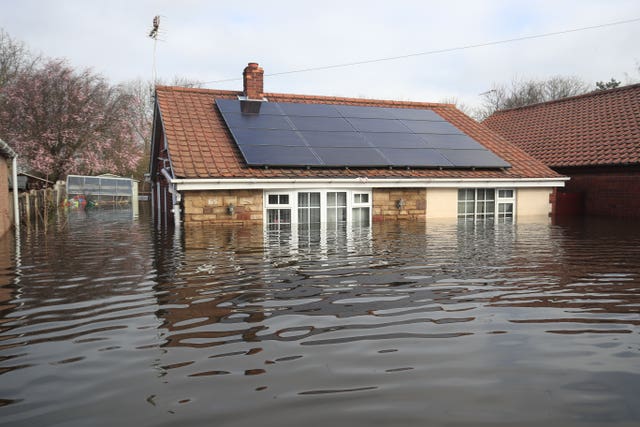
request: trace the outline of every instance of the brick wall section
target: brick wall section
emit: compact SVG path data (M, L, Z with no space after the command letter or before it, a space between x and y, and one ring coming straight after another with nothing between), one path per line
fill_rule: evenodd
M426 189L389 188L389 189L373 189L372 217L373 221L407 220L420 221L426 220ZM405 206L401 209L397 209L397 201L401 199L405 200Z
M183 193L184 215L184 224L189 225L207 225L212 224L235 225L263 224L263 190L231 190L229 191L191 191ZM234 204L234 213L229 216L228 209L229 204Z
M0 156L0 237L4 235L10 228L12 224L12 215L9 210L11 205L9 198L13 196L9 194L8 177L8 167L7 162L12 161Z
M584 202L584 215L640 218L640 168L630 168L602 169L592 168L580 170L565 170L560 173L565 173L572 178L567 182L565 191L569 192L582 193Z

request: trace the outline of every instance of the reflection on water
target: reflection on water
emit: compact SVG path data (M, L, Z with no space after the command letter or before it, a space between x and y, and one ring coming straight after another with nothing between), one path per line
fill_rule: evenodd
M640 229L633 223L592 220L556 225L540 222L528 224L386 223L351 230L299 229L264 232L261 227L190 229L177 233L154 230L144 217L134 221L128 214L96 211L76 217L46 236L36 232L22 237L21 268L16 269L10 239L1 243L0 292L0 424L13 425L252 425L510 425L637 425L640 421Z

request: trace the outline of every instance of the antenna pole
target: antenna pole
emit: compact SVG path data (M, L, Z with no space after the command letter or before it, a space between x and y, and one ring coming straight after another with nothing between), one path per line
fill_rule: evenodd
M155 86L157 78L156 65L156 55L157 41L159 32L160 20L160 16L156 15L153 19L152 28L148 36L153 39L153 50L152 73L152 77L153 85Z

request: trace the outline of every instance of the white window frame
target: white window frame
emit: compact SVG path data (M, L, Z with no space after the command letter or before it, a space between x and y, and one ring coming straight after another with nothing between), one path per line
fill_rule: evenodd
M372 201L371 196L372 198L371 192L353 191L351 195L352 201L352 206L348 209L351 216L350 223L353 224L353 210L356 209L368 208L369 212L368 225L371 225L372 215ZM367 196L367 202L362 202L362 196ZM357 201L358 197L361 200Z
M322 195L320 191L314 190L307 191L298 191L294 192L296 204L295 210L296 210L297 219L296 224L299 223L300 209L306 209L310 219L311 217L311 209L318 209L320 214L319 219L319 223L322 224ZM300 194L308 194L308 206L300 206L299 202ZM311 194L319 194L320 204L317 206L311 206Z
M503 221L508 218L512 220L516 218L516 188L486 187L488 188L458 188L458 196L457 215L458 219L479 221L486 220L496 220ZM473 191L473 212L461 212L459 203L465 201L460 199L460 191ZM494 190L493 205L493 215L487 215L478 212L479 205L483 205L483 211L486 206L486 190ZM512 210L511 217L501 216L499 210L500 204L512 204ZM481 201L478 197L478 191L485 191L485 197ZM501 194L501 192L510 192L510 196L505 194ZM465 199L467 204L470 201Z
M320 206L321 224L326 224L327 220L327 193L332 192L346 192L347 208L346 224L352 224L352 209L355 207L369 207L369 223L371 225L373 208L372 203L372 188L365 189L361 188L356 189L350 188L332 188L328 189L310 188L299 188L301 189L267 190L263 190L263 215L265 228L268 226L268 209L276 209L287 208L291 210L291 222L292 226L298 224L298 192L309 193L320 193ZM269 196L274 194L283 195L287 194L289 197L289 205L269 204ZM368 203L355 203L355 194L366 194L368 199Z
M497 188L495 197L496 201L496 206L495 211L497 220L504 220L508 218L500 214L500 204L511 204L512 206L511 217L509 218L515 222L516 214L516 190L513 188ZM500 194L501 191L511 191L511 196L501 195Z
M275 191L268 193L270 194L265 193L263 203L264 208L263 211L263 222L266 228L270 225L275 225L268 222L269 218L268 211L271 209L290 209L290 221L291 226L294 222L293 211L292 205L293 206L292 200L293 194L289 191ZM277 203L269 203L269 195L287 195L289 203L285 204ZM297 206L297 200L296 203Z

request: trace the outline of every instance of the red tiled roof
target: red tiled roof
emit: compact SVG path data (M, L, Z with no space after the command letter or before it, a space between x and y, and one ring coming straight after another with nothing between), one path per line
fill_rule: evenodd
M268 93L264 96L271 102L285 102L431 109L508 162L513 166L505 170L438 169L338 168L264 168L247 166L224 121L215 103L215 98L236 99L242 92L158 86L156 90L158 103L167 139L172 166L176 177L185 178L338 178L343 177L400 178L556 178L560 176L513 145L456 109L453 105L409 102Z
M587 94L514 109L496 112L482 123L506 138L549 166L556 167L640 164L640 83L614 89L594 92Z

